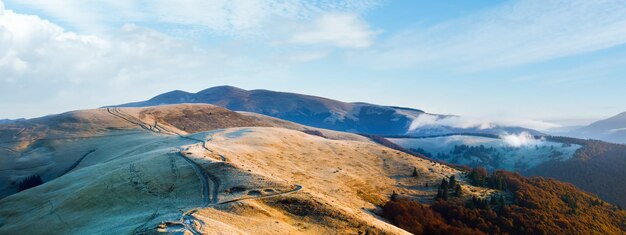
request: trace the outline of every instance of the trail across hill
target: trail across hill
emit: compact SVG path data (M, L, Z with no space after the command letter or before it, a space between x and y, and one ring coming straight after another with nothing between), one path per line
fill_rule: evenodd
M87 156L96 151L96 149L91 149L93 150L90 150L86 153L69 167L68 168L68 169L64 171L64 172L59 175L59 177L64 175L68 173L77 167Z
M190 232L195 235L201 235L202 233L197 230L193 225L197 221L200 226L204 226L204 223L196 218L193 214L202 208L195 208L185 212L182 216L180 222L176 223L177 222L169 222L167 223L169 226L178 227L182 224L183 227ZM294 189L284 192L277 193L273 194L254 197L248 197L240 198L212 204L205 206L208 207L227 204L241 201L246 200L255 200L276 197L297 192L304 188L300 185L294 185Z
M303 187L301 185L295 184L293 189L283 192L268 195L264 195L252 197L245 197L219 202L219 191L220 181L217 177L209 173L206 169L196 162L189 158L184 150L180 149L175 153L188 162L200 179L202 186L202 191L203 203L202 207L193 208L183 213L179 222L165 222L161 224L166 230L173 231L178 231L183 228L193 234L202 235L193 225L197 221L200 226L205 225L202 221L197 219L193 214L200 209L213 206L227 204L247 200L253 200L270 198L293 193L300 191ZM120 110L120 108L106 108L108 113L114 116L122 119L132 124L137 125L143 129L153 132L157 134L174 135L186 139L198 142L202 148L211 153L218 155L223 163L228 160L222 154L216 153L207 146L207 141L184 135L171 131L160 125L155 121L154 125L150 125L135 117Z
M176 153L185 160L191 165L193 169L199 177L202 184L202 188L204 205L207 206L211 204L217 203L218 199L218 189L220 184L219 180L208 172L201 166L197 163L186 156L180 151Z

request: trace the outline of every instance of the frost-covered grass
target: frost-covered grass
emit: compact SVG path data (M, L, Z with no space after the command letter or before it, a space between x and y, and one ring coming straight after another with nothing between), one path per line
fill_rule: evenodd
M475 136L456 135L452 136L425 138L390 138L389 140L406 148L413 149L422 149L431 157L439 160L443 160L452 163L473 166L483 166L491 170L502 169L517 171L523 171L534 167L546 161L563 161L572 158L576 150L582 146L578 145L572 145L538 139L534 141L521 145L511 145L509 141L497 138L480 137Z

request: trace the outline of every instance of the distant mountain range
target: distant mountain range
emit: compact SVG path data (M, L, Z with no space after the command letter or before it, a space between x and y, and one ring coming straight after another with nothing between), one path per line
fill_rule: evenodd
M617 143L626 143L626 111L617 115L607 119L597 121L587 126L572 131L568 134L575 137L584 138L597 139Z
M509 127L492 125L486 128L480 126L463 128L436 124L421 125L417 128L411 128L411 124L421 115L429 115L431 119L445 119L453 116L448 115L430 114L418 109L370 104L360 102L350 103L314 96L265 90L246 90L230 86L218 86L195 93L191 93L178 90L165 93L154 97L146 101L123 104L114 107L134 107L155 106L167 104L192 103L204 103L216 105L232 110L258 113L310 126L340 131L381 135L399 135L422 136L442 135L456 133L477 133L488 134L517 133L525 131L535 135L541 135L539 131L518 127Z

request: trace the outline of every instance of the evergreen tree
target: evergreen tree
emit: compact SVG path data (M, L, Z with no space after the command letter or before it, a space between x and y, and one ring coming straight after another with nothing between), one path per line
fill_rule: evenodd
M438 192L436 197L434 198L437 199L448 200L449 196L449 191L448 187L449 185L448 181L444 178L438 188Z
M454 175L453 175L449 177L449 187L452 188L456 188L457 183L456 179Z
M390 197L391 200L393 201L397 200L398 196L398 194L394 191L393 191Z
M457 197L459 197L463 195L462 188L460 184L457 184L455 189L455 193Z
M414 170L412 174L413 177L418 177L418 174L417 169L418 168L414 167Z
M442 178L442 181L440 185L441 188L447 188L449 185L448 181L444 178L443 180Z
M37 174L27 177L23 180L18 183L18 191L21 191L43 184L43 181L41 177Z

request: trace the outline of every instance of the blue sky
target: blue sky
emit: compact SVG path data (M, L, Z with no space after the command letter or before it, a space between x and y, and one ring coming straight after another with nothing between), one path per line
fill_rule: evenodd
M471 118L543 129L560 125L580 124L626 111L626 7L626 2L620 0L524 1L298 1L294 0L240 1L199 0L167 1L134 1L130 0L86 1L0 0L0 118L34 117L54 113L147 99L159 93L177 89L195 92L212 86L228 84L248 89L258 88L312 94L345 101L361 101L418 108L434 113L457 114Z

